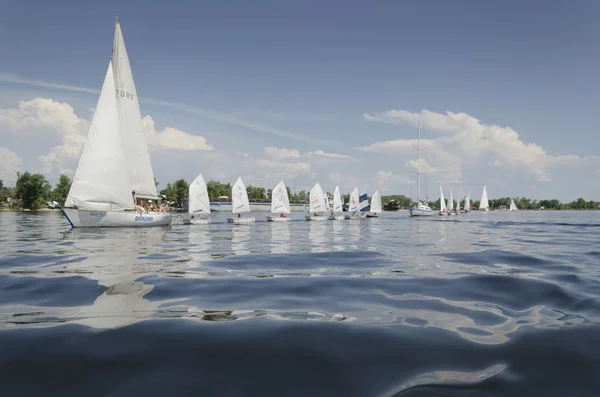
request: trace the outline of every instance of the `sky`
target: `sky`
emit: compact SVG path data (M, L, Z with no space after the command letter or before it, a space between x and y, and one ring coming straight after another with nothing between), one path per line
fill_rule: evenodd
M594 0L530 2L432 1L220 1L193 1L97 2L33 0L28 2L8 1L0 5L0 178L7 186L15 183L17 171L43 172L53 184L61 174L74 175L112 51L115 16L119 17L137 88L153 169L161 188L181 177L190 182L201 172L206 179L234 182L240 175L246 184L270 187L282 180L295 191L308 190L317 181L329 192L339 185L344 194L356 186L371 193L416 195L417 125L421 126L421 196L438 199L440 185L445 191L478 199L485 183L490 198L511 196L570 201L579 197L600 201L600 136L597 125L600 85L600 2Z

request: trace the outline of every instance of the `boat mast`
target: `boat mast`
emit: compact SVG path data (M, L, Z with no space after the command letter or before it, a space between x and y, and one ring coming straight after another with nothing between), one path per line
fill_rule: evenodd
M420 191L421 187L420 174L420 122L418 125L418 155L417 162L418 180L418 184L417 203L421 202L420 201Z

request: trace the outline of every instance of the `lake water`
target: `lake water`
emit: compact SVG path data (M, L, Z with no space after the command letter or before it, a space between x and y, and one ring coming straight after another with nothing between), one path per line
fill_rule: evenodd
M379 219L330 222L305 222L298 213L292 223L262 223L268 213L255 213L258 223L251 225L224 224L227 214L215 214L211 225L184 226L178 214L170 227L143 229L70 229L60 212L0 213L0 396L179 396L188 395L217 396L600 396L600 212L478 212L447 218L410 219L406 212L383 213Z

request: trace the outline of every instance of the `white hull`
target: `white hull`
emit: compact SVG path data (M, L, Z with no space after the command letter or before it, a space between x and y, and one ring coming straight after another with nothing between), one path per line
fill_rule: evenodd
M361 214L357 214L347 215L346 214L345 219L354 220L366 219L366 215L362 213Z
M200 224L209 224L211 223L211 219L207 218L196 218L192 219L188 217L183 219L183 224L189 224L193 225Z
M485 209L479 209L480 212L489 212L489 209L487 208Z
M62 212L72 227L140 227L163 226L169 225L172 220L171 214L165 213L146 213L140 214L139 212L127 211L95 211L81 210L70 208L63 208Z
M411 208L410 207L409 212L410 216L431 216L433 215L433 211L431 209L425 210L427 209Z
M328 218L328 220L344 220L347 218L343 215L335 215L331 216L331 214Z
M242 218L244 217L240 218L229 218L227 219L229 223L240 224L244 224L253 223L255 222L255 218L254 217Z
M329 219L323 216L307 216L305 217L307 221L325 221Z
M267 216L266 218L268 222L285 222L291 220L287 217L271 216Z
M439 212L439 215L442 216L448 216L448 213L446 212Z

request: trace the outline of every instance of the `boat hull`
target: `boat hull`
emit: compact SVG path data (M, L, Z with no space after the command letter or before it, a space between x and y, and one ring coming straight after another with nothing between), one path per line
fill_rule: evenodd
M193 225L204 224L209 224L211 223L211 219L205 218L184 218L183 220L183 224Z
M354 220L366 219L366 215L361 213L362 214L357 214L347 215L346 214L345 219Z
M431 216L433 215L433 211L430 209L410 208L409 211L410 216Z
M266 218L268 222L286 222L290 220L288 217L281 217L271 216L267 216Z
M171 224L172 218L171 214L167 213L147 213L141 214L137 212L129 211L92 211L69 208L63 208L61 211L72 227L142 227L165 226Z
M479 209L480 212L489 212L489 209L487 208L485 209Z
M376 214L367 214L366 217L369 218L378 218L378 215Z
M248 224L256 222L254 217L242 218L244 217L240 218L228 218L228 223L239 224Z
M323 216L307 216L305 217L307 221L324 221L328 220L328 218Z
M344 220L346 219L344 215L330 215L328 218L328 220Z

